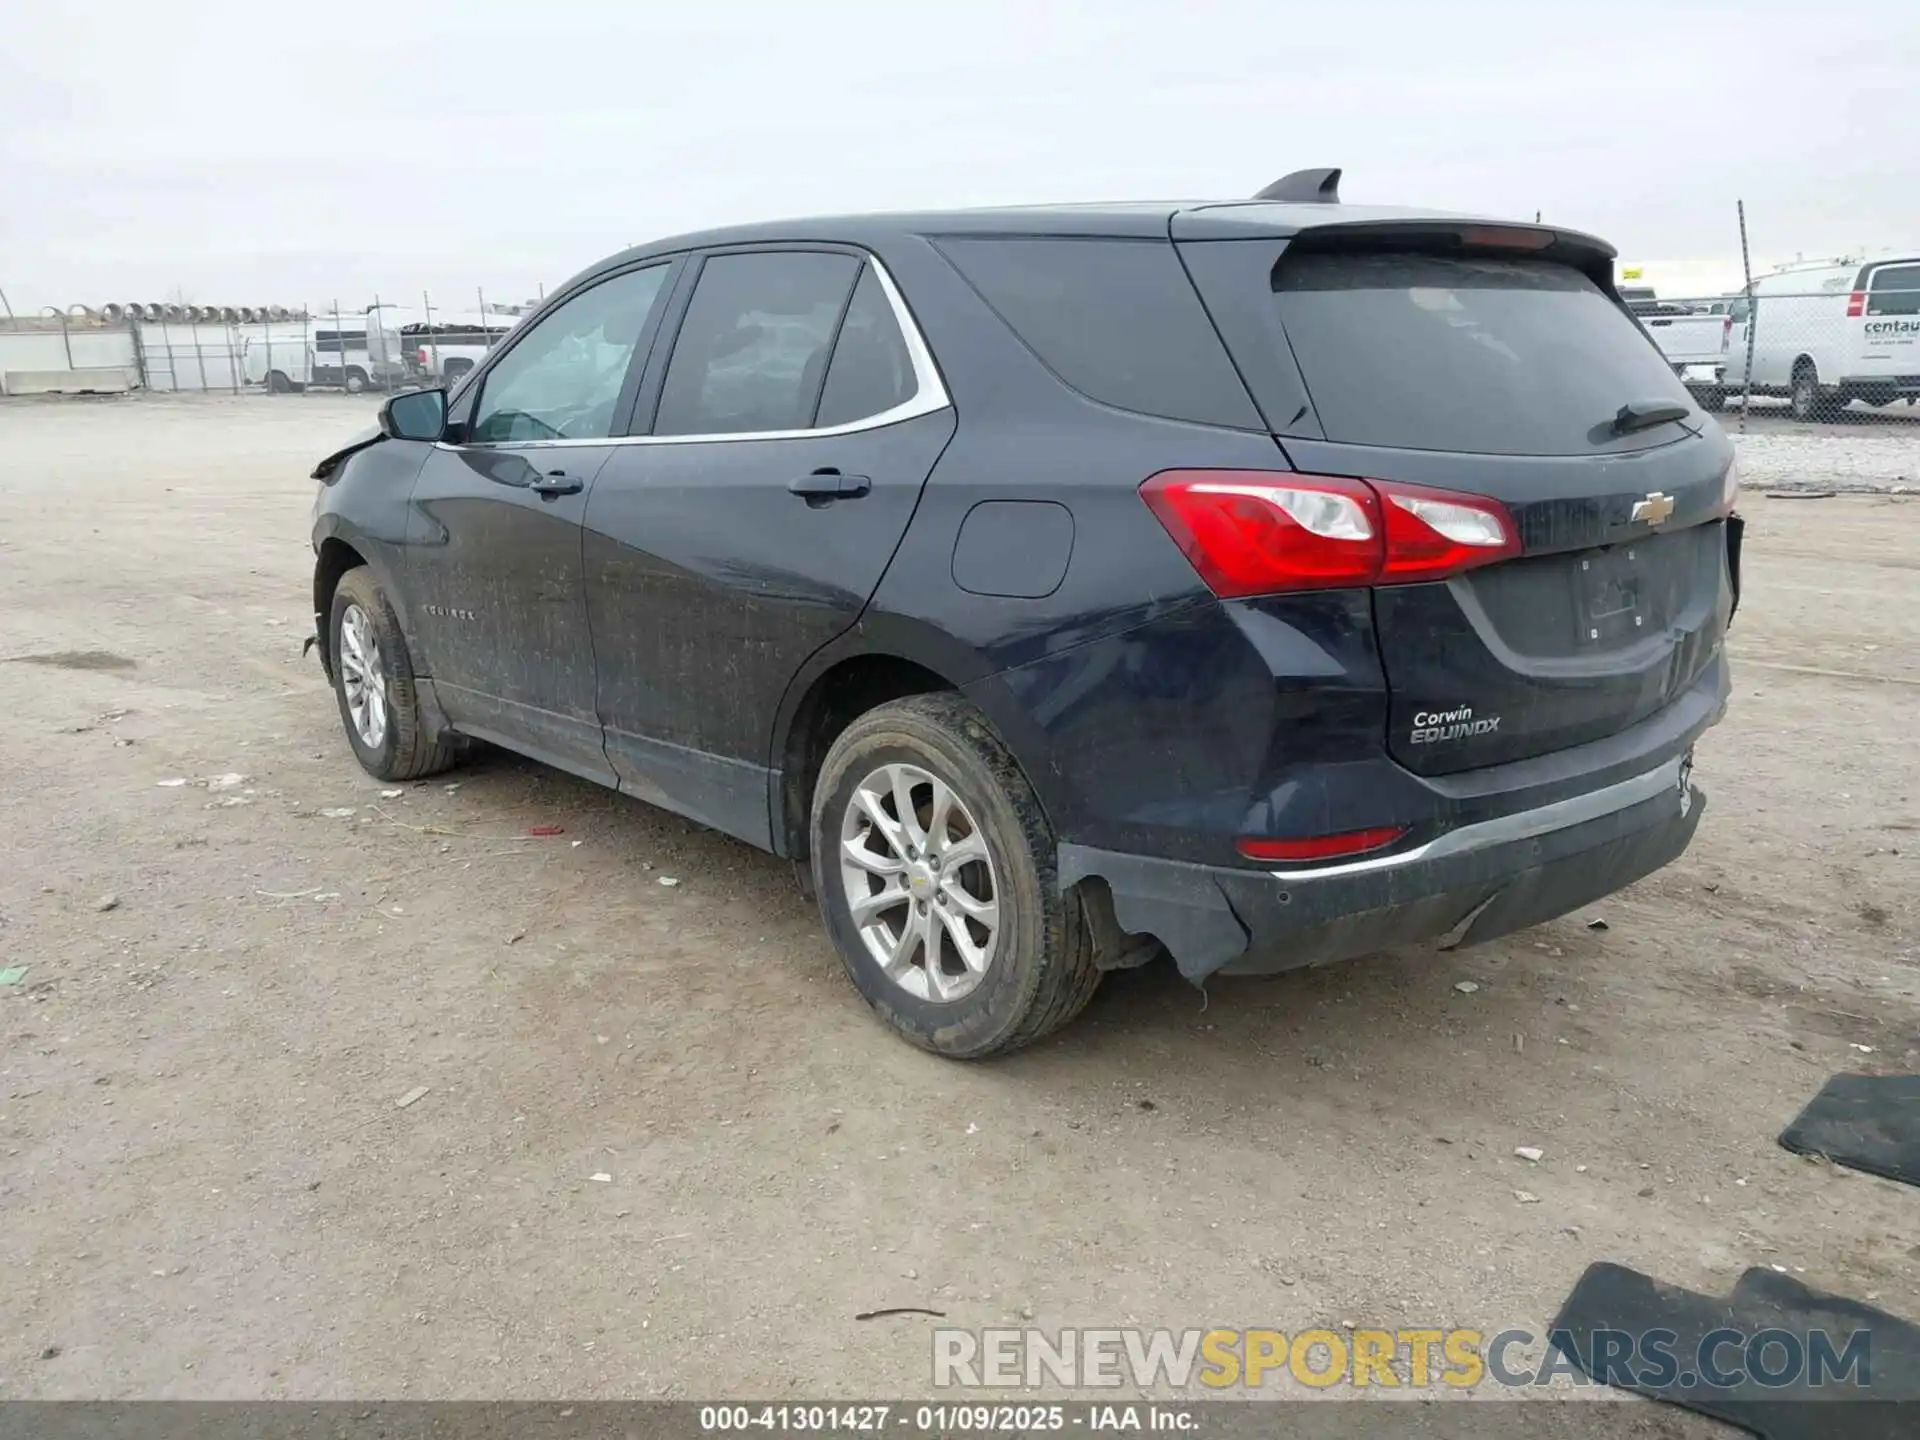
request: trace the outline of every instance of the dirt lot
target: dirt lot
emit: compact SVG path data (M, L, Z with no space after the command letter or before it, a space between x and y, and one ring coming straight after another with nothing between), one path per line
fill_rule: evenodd
M1712 1292L1761 1263L1920 1319L1920 1194L1787 1156L1772 1138L1831 1072L1920 1062L1920 498L1749 499L1748 595L1735 628L1736 705L1699 755L1711 809L1689 856L1598 910L1471 952L1393 956L1198 994L1159 970L1117 976L1062 1038L1004 1062L962 1067L913 1052L868 1017L782 864L660 812L502 755L388 799L352 762L318 664L304 660L311 460L371 417L361 401L296 397L0 406L0 965L28 968L0 1009L0 1397L700 1397L925 1393L929 1318L854 1319L877 1306L930 1305L961 1325L1464 1325L1542 1329L1585 1264L1606 1257Z

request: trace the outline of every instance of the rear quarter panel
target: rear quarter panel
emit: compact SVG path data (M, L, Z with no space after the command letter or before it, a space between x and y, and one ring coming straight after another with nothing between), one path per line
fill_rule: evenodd
M980 706L1020 761L1062 841L1175 853L1212 848L1182 833L1213 824L1225 836L1274 790L1272 753L1285 722L1356 729L1377 752L1384 725L1384 700L1365 602L1322 595L1226 613L1140 498L1139 487L1150 475L1169 468L1276 469L1287 463L1270 434L1209 427L1125 412L1086 399L1057 379L932 248L919 241L884 254L927 335L959 415L959 430L934 470L912 523L858 630L861 645L935 668ZM955 539L975 506L994 500L1056 503L1072 514L1071 554L1058 587L1040 598L979 594L954 578Z

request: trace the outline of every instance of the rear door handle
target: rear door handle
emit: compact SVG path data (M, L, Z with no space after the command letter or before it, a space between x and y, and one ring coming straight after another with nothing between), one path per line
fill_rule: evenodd
M584 489L584 481L565 472L556 470L539 476L530 486L531 491L545 499L578 493Z
M842 474L834 469L828 468L816 471L792 481L788 487L790 492L811 502L860 497L870 492L871 483L868 477Z

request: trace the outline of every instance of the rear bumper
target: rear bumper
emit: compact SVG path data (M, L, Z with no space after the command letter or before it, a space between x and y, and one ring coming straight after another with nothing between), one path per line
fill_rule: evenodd
M1390 948L1438 942L1445 948L1493 939L1597 901L1674 860L1689 845L1705 807L1705 795L1691 784L1688 753L1602 788L1457 828L1407 852L1333 865L1275 871L1213 867L1063 845L1058 859L1062 887L1096 875L1107 883L1120 929L1155 935L1171 951L1182 973L1196 983L1215 973L1264 974L1335 961Z
M1841 378L1837 387L1849 395L1863 395L1871 393L1885 393L1902 396L1920 393L1920 374L1905 375L1861 376Z

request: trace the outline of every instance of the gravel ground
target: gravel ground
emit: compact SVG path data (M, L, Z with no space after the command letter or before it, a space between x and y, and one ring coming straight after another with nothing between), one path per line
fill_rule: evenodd
M1463 1325L1541 1329L1584 1266L1605 1257L1714 1293L1759 1263L1920 1319L1914 1191L1787 1156L1772 1138L1831 1073L1920 1061L1920 750L1910 740L1920 669L1920 503L1893 496L1779 502L1750 492L1747 592L1733 636L1737 698L1698 756L1712 807L1688 856L1591 913L1454 955L1399 954L1197 994L1158 968L1117 976L1059 1039L1003 1062L960 1067L908 1049L868 1017L782 864L660 812L502 754L388 797L352 763L318 665L304 660L311 461L370 415L366 403L316 396L0 406L0 965L27 969L0 1002L0 1397L697 1397L925 1394L931 1374L927 1317L854 1318L879 1306L933 1306L957 1325ZM1861 436L1748 435L1748 482L1913 474L1920 434ZM1582 1434L1717 1433L1627 1402Z
M1920 493L1920 423L1877 419L1873 412L1857 412L1864 418L1839 424L1805 424L1756 412L1742 433L1738 414L1721 416L1724 427L1735 436L1743 483L1748 489L1833 490L1843 493Z

